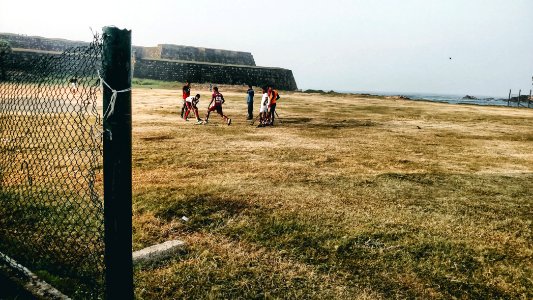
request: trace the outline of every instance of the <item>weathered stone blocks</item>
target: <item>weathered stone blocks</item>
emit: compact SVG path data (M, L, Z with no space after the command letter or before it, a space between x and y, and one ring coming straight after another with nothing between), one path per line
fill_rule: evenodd
M134 77L159 80L178 81L183 82L186 80L197 83L211 83L240 85L247 84L258 86L269 84L278 89L285 90L296 90L297 86L292 71L287 69L236 65L229 65L193 62L166 60L146 59L138 59L135 64L134 69Z
M251 53L245 52L165 44L161 44L155 47L147 47L133 46L134 60L133 77L171 81L183 81L188 80L195 83L203 83L208 82L218 84L251 84L257 86L270 84L278 89L287 90L296 90L297 86L292 71L280 68L260 67L255 66L255 62ZM8 41L13 49L13 53L6 63L10 69L28 72L32 72L32 61L41 56L58 56L60 52L73 47L85 46L89 43L57 39L53 39L5 33L0 33L0 38ZM84 74L75 74L80 77Z

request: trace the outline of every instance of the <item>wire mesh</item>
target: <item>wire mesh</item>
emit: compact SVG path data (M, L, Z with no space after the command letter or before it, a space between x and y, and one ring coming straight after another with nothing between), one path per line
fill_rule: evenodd
M69 49L62 53L35 53L22 59L15 59L15 53L4 53L0 73L0 252L13 258L72 298L91 299L102 297L104 286L104 236L102 170L102 126L100 100L101 91L97 71L101 67L101 38L95 37L94 41L86 46Z

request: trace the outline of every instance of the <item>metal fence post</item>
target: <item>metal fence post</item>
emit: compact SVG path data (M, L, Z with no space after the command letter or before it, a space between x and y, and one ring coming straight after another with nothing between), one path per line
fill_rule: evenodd
M103 27L102 76L103 80L104 134L103 148L104 160L104 212L105 234L105 264L106 268L105 281L105 299L133 299L132 234L132 175L131 170L132 144L131 91L124 91L131 87L131 31L114 27ZM114 93L111 89L122 92ZM111 100L116 95L115 101Z

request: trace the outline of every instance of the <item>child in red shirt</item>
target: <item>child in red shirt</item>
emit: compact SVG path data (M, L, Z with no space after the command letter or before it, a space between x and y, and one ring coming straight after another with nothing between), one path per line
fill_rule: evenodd
M216 110L219 115L221 115L225 122L227 122L227 125L231 125L231 119L224 115L222 109L222 105L225 101L223 95L218 91L218 87L214 87L213 89L214 93L212 95L212 99L209 105L205 121L205 123L208 123L209 116L211 112Z
M186 100L190 95L190 84L187 79L187 82L186 80L185 84L182 89L183 94L182 95L183 102L182 104L181 115L182 119L184 117L184 113L187 107L186 104Z

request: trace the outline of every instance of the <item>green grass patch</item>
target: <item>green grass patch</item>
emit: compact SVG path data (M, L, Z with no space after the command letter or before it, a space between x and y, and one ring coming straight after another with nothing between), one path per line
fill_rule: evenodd
M456 238L451 238L437 228L433 229L410 223L385 224L376 219L352 229L336 225L337 221L328 216L315 216L311 219L298 213L290 213L249 203L245 198L221 198L215 194L200 194L158 205L154 215L165 222L178 221L184 215L191 219L179 228L183 233L192 234L196 233L222 235L233 241L263 247L281 255L284 259L297 261L311 266L323 274L343 274L343 279L347 284L372 289L387 298L433 297L428 288L444 298L516 298L533 288L526 277L512 279L506 271L495 268L495 263L505 265L519 262L526 265L528 257L489 245L472 247L469 243ZM393 173L382 175L359 182L350 179L312 182L311 187L325 189L341 197L345 195L341 190L362 186L378 188L382 192L375 197L394 206L400 204L409 211L432 213L436 217L451 217L485 220L492 224L501 218L512 218L526 226L529 212L528 203L512 199L532 186L529 179L451 176L435 174L410 174ZM220 292L234 290L235 279L216 269L209 285L212 290L195 290L196 296L204 295L238 296L237 292ZM192 282L204 282L206 274L197 270L200 266L182 265L200 249L194 249L181 260L168 266L175 272L174 276L185 275ZM506 290L493 283L487 282L487 273L515 282L517 290ZM271 283L260 283L258 279L262 274L250 274L256 295L263 295L258 291L272 289ZM461 199L465 193L478 196L470 202L448 204L450 198ZM476 181L488 188L480 193L471 183ZM525 205L523 214L512 214L516 205ZM309 283L304 278L301 285L293 287L305 289ZM503 190L489 192L498 187L497 183L507 187ZM455 186L456 191L449 195L449 186ZM480 224L479 230L485 231L490 229ZM406 281L405 278L415 278L416 282ZM517 228L500 229L507 232ZM224 268L224 262L220 262L219 268ZM298 293L310 292L299 289ZM467 211L456 208L464 206ZM419 290L418 285L426 287ZM492 199L496 195L500 200ZM245 268L237 272L246 272Z
M177 82L171 81L166 81L147 79L133 78L132 81L132 87L137 88L147 88L168 89L181 89L184 84L184 83Z

